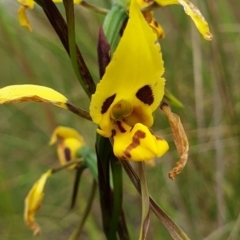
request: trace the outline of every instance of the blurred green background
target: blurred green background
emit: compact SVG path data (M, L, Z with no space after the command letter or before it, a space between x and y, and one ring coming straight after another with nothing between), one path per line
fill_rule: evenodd
M196 0L192 3L198 6L210 25L214 38L212 42L205 41L196 30L190 19L184 12L181 6L175 5L156 10L155 16L165 29L166 38L161 41L163 56L165 63L165 75L167 87L184 105L183 109L172 108L181 118L189 138L190 146L189 161L183 172L174 181L168 180L167 173L174 165L178 158L169 126L163 113L156 112L154 130L170 142L170 150L165 156L157 160L157 167L147 169L150 193L160 205L189 236L192 240L240 240L240 179L239 136L240 104L239 100L240 90L239 76L240 62L240 20L238 0L218 1ZM48 147L48 141L53 130L58 124L78 129L88 144L94 147L95 133L95 125L70 113L52 106L34 103L24 103L13 105L3 105L0 110L0 239L8 240L23 239L36 239L25 225L23 221L23 213L24 199L32 185L46 169L58 166L55 147ZM80 86L73 72L70 61L53 29L39 7L35 7L33 11L28 11L28 15L33 27L33 33L19 25L17 18L18 3L13 0L0 0L0 88L8 85L26 83L44 85L56 89L78 106L88 110L89 101ZM38 239L67 239L77 226L86 203L92 179L87 170L81 183L77 207L69 213L69 209L74 173L70 171L64 171L53 176L47 183L43 205L36 218L42 227L42 234ZM89 11L76 5L76 27L77 43L96 82L98 81L98 71L96 49L98 30L103 21L104 16ZM141 202L138 194L124 173L124 206L131 239L137 239L141 218ZM99 198L96 196L91 214L85 226L81 239L105 239L101 231L101 220ZM172 239L152 213L148 240ZM110 3L105 0L90 2L102 7L109 7ZM62 12L63 8L59 5Z

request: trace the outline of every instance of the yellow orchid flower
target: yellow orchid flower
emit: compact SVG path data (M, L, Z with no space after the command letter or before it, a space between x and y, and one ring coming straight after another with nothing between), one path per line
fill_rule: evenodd
M35 220L35 213L40 209L41 205L44 195L44 187L48 177L52 174L52 170L49 170L40 177L35 183L28 194L25 200L24 221L25 219L26 224L33 230L34 235L36 235L40 233L40 227L36 221Z
M49 144L50 145L57 143L57 152L59 160L61 165L64 165L71 160L77 158L77 152L81 147L85 145L84 141L81 135L74 129L67 127L62 126L58 126L54 131L51 137ZM76 165L71 165L68 169L72 169L76 167Z
M150 160L156 156L161 157L168 149L168 145L166 141L154 135L149 128L153 123L153 118L152 114L159 105L163 97L165 80L161 77L164 71L162 56L160 49L160 45L156 42L156 36L146 22L135 1L131 1L128 22L122 37L110 63L106 69L105 75L97 86L96 92L92 97L90 105L90 114L94 122L100 125L100 129L96 130L101 136L113 138L113 147L114 153L117 157L129 160L138 161L145 161ZM139 36L136 42L136 36Z
M19 7L18 14L19 21L20 25L25 27L30 31L32 31L32 27L28 19L26 12L26 10L31 9L31 10L33 9L35 4L34 0L17 0L20 4L21 6ZM74 0L74 4L79 4L83 1L81 0ZM58 3L62 2L62 0L53 0L53 2Z

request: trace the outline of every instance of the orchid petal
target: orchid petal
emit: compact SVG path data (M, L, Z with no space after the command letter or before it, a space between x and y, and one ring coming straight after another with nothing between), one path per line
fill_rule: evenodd
M25 200L25 204L24 219L26 223L33 231L34 235L36 235L40 233L40 227L36 221L35 220L35 213L40 209L41 205L44 195L44 187L48 177L52 174L52 170L49 170L40 177L35 183L28 194Z
M58 126L54 131L51 137L49 145L50 144L51 145L57 142L57 152L59 161L61 165L65 165L68 162L72 160L77 158L77 153L81 147L85 146L84 140L80 134L74 129L68 127ZM69 169L73 169L78 165L76 164L69 166Z
M26 11L28 8L24 6L20 6L20 7L18 11L18 16L20 25L27 28L30 31L32 31L32 27L29 21L27 16Z
M155 0L155 1L158 5L163 6L175 4L179 4L183 6L184 9L186 14L190 16L197 28L200 33L201 33L205 40L212 40L213 37L209 29L208 23L206 21L201 13L197 7L192 4L189 0Z
M138 123L132 128L123 122L121 122L121 129L122 132L115 131L117 132L113 136L113 150L115 155L120 158L128 160L137 161L147 161L152 159L156 157L161 157L167 151L169 147L167 142L163 139L154 135L151 130L142 124ZM122 133L124 129L124 134Z
M68 99L64 96L58 92L50 88L42 86L26 84L27 85L13 85L5 87L0 89L0 105L10 103L32 102L39 102L50 103L59 107L66 109L68 109L67 105L68 101Z
M57 142L57 140L63 139L72 138L76 139L81 142L84 143L83 137L74 129L72 128L61 126L57 126L59 127L55 128L54 132L53 132L50 140L49 145L51 145Z
M185 13L191 17L200 33L201 33L205 40L211 41L213 37L209 29L208 23L206 21L199 10L198 9L198 8L193 5L190 1L186 0L179 0L179 4L180 4L184 7Z

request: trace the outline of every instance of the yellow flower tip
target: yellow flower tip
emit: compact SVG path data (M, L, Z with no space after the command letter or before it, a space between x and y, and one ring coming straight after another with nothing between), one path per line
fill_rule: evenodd
M37 180L33 186L25 199L25 206L24 215L24 219L26 223L32 230L34 234L35 235L39 234L41 229L37 222L35 220L35 213L40 209L44 195L44 189L47 179L52 173L52 171L50 170L45 173Z
M158 5L163 7L168 5L179 4L179 1L177 0L154 0Z
M185 13L191 17L200 33L201 33L205 40L211 41L213 37L209 29L208 23L206 21L198 8L188 0L178 0L179 4L183 6Z
M29 21L27 16L26 11L29 8L25 6L20 6L19 10L18 11L18 17L20 25L27 28L30 31L32 31L32 27Z
M84 0L74 0L74 2L73 0L74 4L82 4L80 3ZM63 1L61 0L53 0L53 2L57 3L61 3Z
M57 140L65 139L69 138L73 138L78 140L79 142L84 143L84 139L83 138L79 133L78 131L72 128L67 127L63 126L58 126L53 132L51 137L50 140L49 145L52 145L57 142Z
M169 148L168 144L165 140L154 135L150 129L143 125L139 123L132 128L122 121L118 121L113 137L114 143L113 141L113 146L114 154L118 157L122 159L130 160L135 161L148 161L156 157L161 157Z
M80 4L84 1L82 0L74 0L74 2L73 0L74 4Z

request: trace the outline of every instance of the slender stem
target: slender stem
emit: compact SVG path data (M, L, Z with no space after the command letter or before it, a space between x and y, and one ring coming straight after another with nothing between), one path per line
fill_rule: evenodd
M95 6L84 1L83 1L79 4L82 6L88 9L98 13L106 15L109 11L109 10L99 7Z
M83 165L81 166L77 169L76 170L74 183L73 188L71 202L70 209L71 211L74 207L76 202L79 186L82 174L86 168L87 167Z
M69 161L69 162L62 166L55 168L52 169L52 174L54 174L67 168L77 163L82 163L83 161L83 159L81 158L79 159L77 159Z
M92 207L92 205L96 191L97 187L97 183L95 179L94 178L92 185L91 191L88 200L87 205L83 214L83 216L81 220L77 230L69 237L69 240L76 240L80 238L80 235L82 231L82 229L84 225Z
M70 102L67 102L66 105L67 109L77 115L85 119L92 121L92 119L89 113L89 112L86 111L74 105Z
M164 211L154 200L149 194L150 207L154 214L159 218L170 234L173 238L175 240L190 240L189 238L183 230L175 223L173 221ZM141 193L141 189L140 182L139 178L131 166L126 160L121 160L120 158L120 161L123 167L134 186L139 193L140 195Z
M149 216L150 209L149 204L149 196L147 182L145 170L145 163L141 161L142 162L137 163L139 172L140 185L141 189L142 210L141 228L140 233L139 240L145 240L147 235L147 233L149 226L150 221Z

